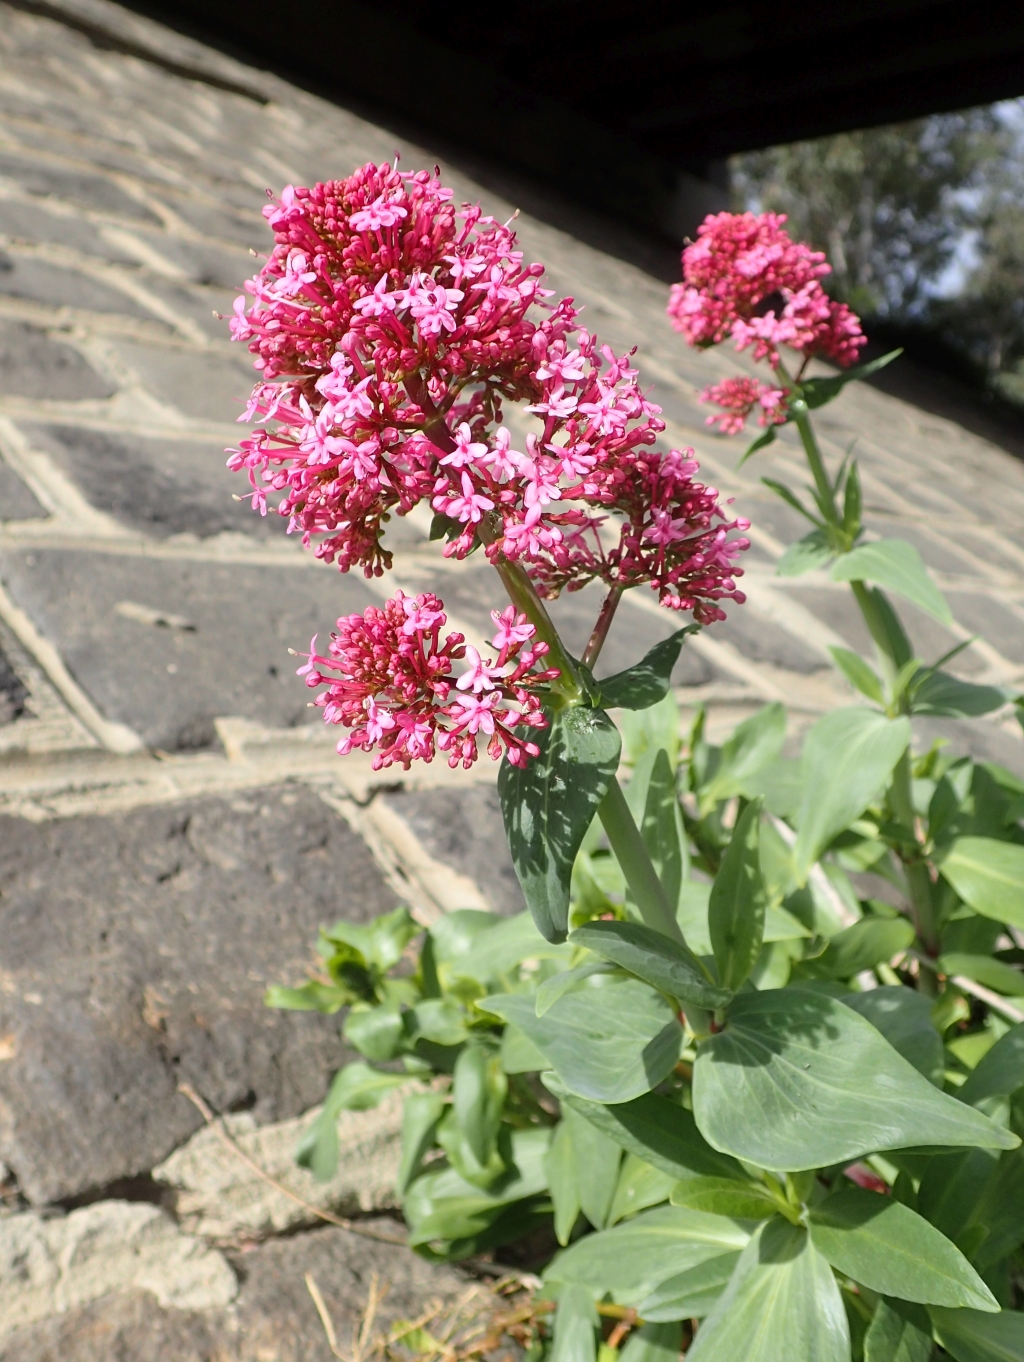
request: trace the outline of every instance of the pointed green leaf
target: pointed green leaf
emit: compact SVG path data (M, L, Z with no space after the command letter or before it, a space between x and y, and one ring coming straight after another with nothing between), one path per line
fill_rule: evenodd
M503 761L498 775L498 789L510 853L527 902L540 933L549 941L563 941L567 928L572 866L581 843L617 769L620 750L620 734L606 713L584 706L574 706L550 716L550 728L531 731L542 752L523 767Z
M829 650L837 666L856 689L879 705L885 705L885 699L880 680L870 665L857 654L845 648L830 646Z
M897 984L844 995L841 1001L869 1021L902 1056L935 1085L942 1087L944 1061L942 1039L932 1020L932 999L912 989Z
M670 1194L671 1205L739 1219L758 1220L767 1219L780 1212L779 1200L762 1184L717 1177L696 1177L677 1183Z
M864 1362L930 1362L933 1350L931 1325L926 1311L916 1304L882 1298L879 1302L864 1341Z
M731 1278L740 1257L739 1250L719 1255L669 1278L637 1306L638 1312L645 1320L656 1321L701 1318L710 1313Z
M1024 1314L1005 1310L996 1315L960 1309L931 1308L929 1312L934 1327L935 1335L942 1347L958 1362L1024 1362Z
M730 1283L702 1325L687 1355L687 1362L795 1362L850 1362L850 1338L846 1313L832 1270L810 1241L807 1232L778 1218L761 1227L741 1256Z
M1018 997L1024 996L1024 973L1005 962L986 955L952 952L941 955L937 962L942 972L948 975L962 975L1004 995Z
M610 920L597 920L575 930L569 939L573 945L584 947L640 977L657 989L690 1004L712 1009L723 1006L732 996L732 990L712 983L704 966L687 947L642 924Z
M549 1061L516 1026L507 1025L502 1036L500 1053L503 1067L507 1074L538 1072L548 1068Z
M554 1229L559 1245L566 1246L581 1210L574 1165L575 1159L570 1129L566 1122L562 1121L557 1127L551 1141L544 1163L547 1182L554 1208Z
M918 550L905 540L884 539L859 546L838 559L832 570L832 579L838 581L870 581L887 590L896 592L945 625L952 625L953 618L947 602L932 580Z
M824 952L804 967L811 976L821 978L848 979L863 971L890 960L907 949L915 939L914 925L902 917L890 918L866 917L844 929L831 938Z
M825 566L832 561L836 555L824 530L814 529L800 539L790 544L776 565L776 574L781 577L796 577Z
M804 884L809 870L830 842L861 814L885 784L910 740L910 722L904 717L892 719L869 709L852 707L835 710L817 721L806 736L802 756L803 793L798 819L798 835L793 854L797 884Z
M985 837L961 837L954 842L940 864L941 873L966 903L983 916L1024 929L1024 846Z
M591 1293L580 1286L568 1284L560 1295L554 1323L554 1335L549 1362L595 1362L597 1345L596 1339L599 1320Z
M446 1104L444 1093L429 1091L410 1093L405 1099L403 1107L401 1160L396 1184L399 1197L403 1195L411 1182L419 1174L424 1156L433 1144L435 1131Z
M753 455L772 444L777 436L777 429L775 425L771 425L749 445L737 465L738 470Z
M573 1154L573 1164L580 1207L591 1224L598 1230L605 1227L615 1187L622 1151L619 1145L567 1105L563 1112L563 1123L569 1131Z
M851 1160L869 1152L918 1146L951 1145L1014 1148L1019 1139L969 1107L938 1091L889 1045L873 1025L833 998L792 987L738 995L728 1009L726 1028L701 1044L695 1064L693 1086L694 1114L703 1136L716 1148L763 1168L792 1171L822 1167Z
M508 1085L497 1051L471 1042L462 1050L454 1066L452 1093L453 1110L460 1129L477 1161L485 1166L494 1152Z
M739 794L750 795L749 782L777 760L782 750L786 735L786 713L783 705L776 702L766 706L739 724L720 749L718 763L709 782L698 791L701 813L708 813L718 802Z
M622 1162L606 1224L612 1225L647 1208L666 1202L677 1179L627 1151Z
M694 1176L743 1177L740 1165L732 1158L712 1148L698 1130L692 1113L669 1099L651 1092L625 1103L608 1105L579 1098L564 1087L553 1073L544 1073L541 1080L563 1105L569 1105L628 1151L678 1180Z
M621 1362L678 1362L682 1340L680 1322L676 1321L660 1323L649 1321L638 1329L634 1330L621 1354Z
M537 1018L533 998L523 995L497 995L481 1000L478 1007L516 1025L546 1056L550 1064L568 1088L580 1096L600 1102L625 1102L651 1089L668 1076L678 1059L683 1031L670 1005L661 995L637 980L619 977L610 979L600 987L585 987L560 998L543 1017Z
M824 531L826 523L808 511L791 490L784 484L769 478L762 478L761 482L806 519L815 525L819 529Z
M931 672L913 689L912 712L916 714L956 717L977 717L998 710L1011 699L1011 693L1001 687L970 683L944 672L936 670Z
M708 923L719 976L726 987L736 990L745 982L758 958L763 943L767 897L760 864L759 841L761 802L758 798L749 804L738 821L710 892Z
M667 752L661 748L654 756L643 807L637 820L646 846L669 903L675 905L678 900L680 886L689 868L688 847L678 795L676 777Z
M535 1009L537 1017L542 1017L559 998L579 987L595 973L608 972L609 966L603 961L588 961L571 970L561 971L545 980L538 987L535 998Z
M998 1311L997 1300L958 1248L924 1218L890 1197L849 1186L834 1193L808 1212L812 1243L832 1265L865 1287L918 1303Z
M643 710L655 704L664 698L670 687L672 673L687 635L699 631L699 625L689 625L677 631L653 647L639 663L598 683L602 705L606 708L623 708L631 710Z
M744 1249L749 1239L748 1230L730 1219L662 1205L617 1226L582 1238L555 1256L543 1275L547 1283L575 1283L586 1287L599 1297L607 1291L618 1304L634 1305L671 1276L722 1255Z
M902 354L903 350L899 348L885 355L830 376L804 380L800 385L800 393L809 408L814 410L835 398L850 381L862 380L886 366Z
M1012 1094L1024 1085L1024 1023L1020 1023L1004 1034L979 1062L957 1094L961 1100L973 1105L991 1096Z

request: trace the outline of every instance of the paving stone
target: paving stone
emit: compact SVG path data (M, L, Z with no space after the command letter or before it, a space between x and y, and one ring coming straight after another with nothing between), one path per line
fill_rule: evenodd
M131 342L119 342L116 348L121 357L139 374L147 389L188 416L227 423L235 422L243 410L253 385L259 376L252 368L251 357L241 345L237 345L237 359L224 359L183 349L149 346ZM238 491L245 489L236 485L245 481L236 475L232 478Z
M163 1307L150 1293L115 1293L84 1307L14 1331L0 1346L0 1362L332 1362L332 1354L304 1277L312 1275L331 1315L341 1349L349 1348L360 1326L373 1273L386 1290L373 1332L389 1328L397 1319L416 1317L432 1302L452 1304L472 1284L452 1269L430 1265L404 1248L385 1245L341 1229L329 1228L259 1246L235 1261L243 1280L238 1299L226 1310L200 1312ZM395 1234L399 1227L388 1221L367 1224L385 1234Z
M0 295L29 300L55 308L69 307L86 311L124 315L152 320L152 313L126 294L93 279L83 273L60 267L39 259L20 258L0 251Z
M27 486L15 472L0 459L0 521L11 521L44 518L47 513Z
M248 1106L260 1124L297 1115L318 1103L345 1055L333 1018L265 1009L261 1000L268 982L294 982L305 974L319 925L341 917L364 922L396 902L359 838L311 792L301 787L279 787L118 814L38 823L0 819L0 939L4 942L0 994L0 1034L8 1038L14 1054L0 1066L0 1158L14 1173L23 1194L35 1205L73 1197L149 1170L196 1130L201 1118L175 1086L190 1081L217 1111Z
M314 633L326 638L338 616L362 609L377 599L361 578L303 558L291 567L154 559L35 549L0 554L0 574L14 600L30 613L40 629L55 642L72 673L107 718L130 725L150 746L169 751L205 747L214 741L213 719L234 715L282 728L321 720L320 711L308 708L310 698L287 648L306 649ZM145 609L180 618L191 628L163 627L142 621Z
M22 156L0 151L0 176L12 180L32 195L53 197L91 209L115 213L120 216L160 225L159 218L105 175L49 164L36 156Z
M708 637L732 644L745 657L757 662L765 662L780 668L801 674L811 674L830 666L829 662L816 650L785 629L757 616L752 609L745 606L741 608L727 603L728 609L727 619L708 627Z
M0 726L14 722L25 713L28 690L2 651L0 651Z
M322 1109L317 1106L298 1118L259 1127L250 1111L228 1115L223 1122L238 1150L225 1143L219 1128L204 1127L153 1171L154 1180L172 1190L175 1217L185 1231L219 1242L248 1240L320 1223L312 1207L346 1216L396 1208L404 1090L397 1090L369 1111L343 1111L337 1121L340 1154L337 1172L328 1182L321 1182L294 1161L298 1141ZM258 1176L237 1150L276 1181L277 1186Z
M0 1335L35 1321L81 1307L112 1292L139 1290L149 1292L161 1307L189 1310L224 1309L239 1291L236 1278L225 1257L199 1239L182 1233L168 1214L155 1205L106 1200L76 1211L65 1217L45 1218L31 1212L0 1218Z
M954 614L961 625L981 635L1012 663L1024 664L1024 616L990 596L977 592L948 592L947 596Z
M97 373L75 349L52 338L38 328L0 318L0 394L51 400L73 400L108 397L116 390Z
M50 211L44 204L11 198L0 200L0 234L19 241L51 244L75 250L98 259L124 264L137 264L136 258L124 251L123 247L114 245L104 236L102 227L82 218L63 212Z
M408 823L431 855L470 878L482 891L492 909L502 915L524 911L525 903L509 852L496 789L488 785L467 789L400 792L380 797Z
M249 503L232 500L246 491L246 479L227 470L224 442L190 438L158 439L72 424L41 426L24 423L22 428L30 443L47 452L97 509L108 512L125 525L157 538L186 532L203 537L227 531L260 537L282 538L287 524L277 515L262 516L253 512Z
M1008 769L1019 778L1024 778L1024 745L1014 733L994 724L978 720L965 720L918 718L913 720L916 751L925 751L937 740L942 742L947 753L957 756L969 755L980 761L993 762Z

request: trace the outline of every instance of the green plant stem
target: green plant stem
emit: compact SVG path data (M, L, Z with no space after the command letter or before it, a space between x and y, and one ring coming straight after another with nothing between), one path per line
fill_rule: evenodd
M892 645L889 636L870 590L863 581L851 581L850 586L865 623L875 644L887 681L892 685L895 681L900 669L899 661L892 655Z
M823 509L827 508L826 515L831 526L838 526L839 519L835 508L834 493L814 431L806 404L801 399L792 404L793 418L798 430Z
M581 660L583 664L592 670L596 663L604 644L624 589L622 585L614 585L609 590L602 605L596 624Z
M933 957L937 955L939 947L930 876L927 865L922 858L899 853L906 877L913 916L918 936L928 954ZM909 749L903 753L894 770L889 795L893 811L900 823L913 831L916 822L912 799L912 776ZM924 972L918 977L923 992L932 993L936 992L934 975Z

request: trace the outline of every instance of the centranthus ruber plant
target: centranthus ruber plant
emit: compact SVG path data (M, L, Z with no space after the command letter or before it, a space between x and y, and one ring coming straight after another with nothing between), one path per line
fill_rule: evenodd
M440 758L469 767L481 753L500 760L498 789L510 851L528 911L507 919L467 909L422 929L403 907L366 925L342 921L321 932L322 967L300 987L271 989L273 1005L345 1013L344 1036L364 1057L340 1070L297 1155L321 1179L335 1172L340 1110L369 1108L396 1087L406 1090L399 1189L413 1247L435 1261L481 1256L519 1238L545 1276L532 1321L533 1357L563 1362L664 1362L683 1351L702 1362L926 1361L936 1336L961 1361L1024 1356L1013 1304L1022 1173L1013 1094L1024 1082L1022 1033L984 1020L991 1053L976 1068L942 1043L972 1013L946 986L936 1014L921 984L967 958L984 933L937 938L946 914L964 923L981 892L971 847L998 818L1000 855L1024 855L1023 803L974 791L954 762L910 766L904 696L949 703L951 677L905 666L870 716L811 731L798 774L781 756L787 721L779 704L751 716L719 748L696 720L684 750L670 677L686 636L744 602L737 584L747 525L699 480L692 450L657 450L665 426L634 365L583 329L575 304L542 288L543 267L525 262L510 228L454 202L435 176L370 165L343 181L287 190L265 210L276 244L231 321L262 372L244 419L259 422L230 458L249 478L253 507L277 513L326 561L376 577L392 566L385 525L423 503L449 559L481 551L508 592L488 651L450 630L438 596L402 594L343 619L299 669L346 752L371 752L377 769ZM757 406L769 434L802 415L827 382L783 369L782 348L847 363L861 342L856 319L822 292L823 259L786 238L780 219L715 219L699 240L673 307L695 344L731 337L773 365L774 383L719 385L728 431ZM927 921L859 896L850 873L867 865L926 880L938 840L925 844L914 812L930 781L943 812L945 899ZM690 618L630 668L598 679L594 671L623 593L637 587ZM544 602L597 580L607 591L583 657L570 654ZM503 421L507 403L519 403L534 430L520 441ZM1024 910L1001 880L996 895L1004 924ZM831 545L854 528L823 515ZM882 793L901 761L907 769L897 797ZM979 1207L954 1190L987 1187Z

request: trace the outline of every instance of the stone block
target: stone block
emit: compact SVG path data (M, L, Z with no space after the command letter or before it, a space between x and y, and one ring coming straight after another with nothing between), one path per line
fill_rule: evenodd
M0 1336L0 1362L232 1362L230 1327L219 1312L213 1315L162 1307L149 1292L112 1293L91 1304L14 1329L6 1338Z
M32 1211L0 1219L0 1337L23 1325L82 1307L113 1292L146 1291L165 1309L198 1310L222 1309L235 1298L239 1285L225 1257L196 1238L182 1233L164 1211L152 1204L109 1201L88 1206L65 1216L45 1219Z
M398 1091L371 1110L341 1112L338 1121L340 1152L338 1171L329 1182L321 1182L294 1161L299 1138L321 1111L318 1106L299 1118L259 1127L249 1111L227 1116L223 1123L237 1149L233 1149L215 1128L205 1127L152 1172L155 1179L172 1190L176 1219L187 1232L217 1241L261 1238L300 1226L321 1224L311 1207L348 1217L397 1207L395 1188L400 1160L403 1093ZM236 1150L240 1150L279 1185L258 1176ZM281 1190L282 1186L301 1198L305 1205Z
M146 388L162 400L189 417L226 423L235 422L244 409L253 385L259 376L252 368L252 358L241 344L236 346L237 358L222 358L200 352L163 346L149 346L136 342L122 341L116 343L116 349L122 358L140 377ZM245 479L243 475L234 479L240 485L235 489L243 492ZM239 426L238 439L247 433Z
M52 197L83 208L115 213L120 216L160 225L160 219L136 199L125 192L115 181L100 170L93 171L48 163L46 159L26 153L6 151L0 153L0 175L12 180L33 196Z
M959 623L973 633L979 634L1010 662L1024 665L1024 616L1019 607L1015 610L992 596L979 592L956 591L947 593L951 608Z
M88 312L111 313L152 320L152 314L132 297L81 272L55 265L41 259L21 257L0 251L0 295L27 300L53 308L68 307Z
M28 690L4 653L0 650L0 725L12 723L25 713Z
M109 397L116 389L102 378L74 348L54 339L38 328L14 321L0 318L0 394L57 401L68 401Z
M4 941L0 992L0 1033L7 1041L0 1069L0 1158L13 1171L23 1194L35 1205L71 1198L147 1171L196 1131L202 1118L176 1088L186 1080L218 1111L249 1108L258 1124L295 1116L321 1101L331 1078L347 1057L333 1018L267 1009L262 1000L268 983L299 983L312 963L317 927L340 918L364 922L396 903L360 838L309 790L277 786L237 795L43 823L0 819L0 940Z
M0 459L0 521L11 521L46 518L47 513L27 486L15 472Z
M35 549L0 554L0 569L8 591L59 649L66 664L106 718L128 724L151 746L171 751L206 747L214 741L214 718L239 715L277 728L322 721L320 711L308 708L310 693L295 673L297 663L287 648L306 649L315 632L326 639L338 616L360 610L376 599L362 579L306 558L290 568ZM148 610L155 619L177 616L189 627L166 627L144 622Z

